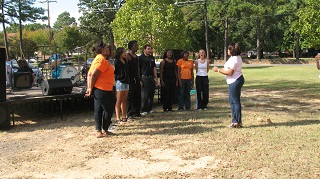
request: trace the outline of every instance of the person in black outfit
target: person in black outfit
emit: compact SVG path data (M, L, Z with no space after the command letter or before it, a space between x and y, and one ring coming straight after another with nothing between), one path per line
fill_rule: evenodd
M136 117L140 117L141 97L141 87L140 83L139 66L139 57L135 54L138 50L138 45L137 41L133 40L128 43L128 47L129 51L127 54L127 58L129 66L129 79L130 77L129 84L129 92L128 97L127 114L129 119L133 119Z
M172 111L172 104L174 103L176 86L178 85L176 64L174 59L173 58L173 52L170 50L166 50L164 53L163 59L160 64L160 72L161 92L161 99L163 106L163 111L166 112L168 111Z
M121 124L122 122L133 121L130 119L129 121L127 118L127 108L126 106L128 97L129 85L129 66L126 59L126 52L125 48L121 47L120 47L116 49L115 61L114 63L115 69L114 73L116 84L116 103L115 108L117 124ZM120 113L122 113L122 118L120 117Z
M155 86L158 85L157 73L156 70L155 59L152 55L152 49L151 45L147 44L143 46L143 54L139 57L140 61L140 71L141 79L140 77L141 91L141 111L140 109L141 115L143 115L144 116L149 113L153 113L152 106L153 108L153 102L155 91Z

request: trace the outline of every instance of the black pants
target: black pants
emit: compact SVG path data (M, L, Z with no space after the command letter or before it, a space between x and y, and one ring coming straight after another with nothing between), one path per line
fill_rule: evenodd
M127 103L128 101L127 108L127 115L130 116L138 116L140 115L141 101L141 88L140 81L138 81L134 79L130 79L129 90L128 94L128 98Z
M153 107L153 103L155 91L155 82L154 78L150 77L143 77L141 78L143 85L141 88L141 108L140 112L149 112L151 111Z
M209 83L208 76L196 76L196 82L197 100L197 109L200 109L207 108L207 106L209 99Z
M108 127L110 126L112 122L111 120L115 107L115 96L113 91L105 91L95 88L93 89L94 105L94 111L95 127L98 132L102 130L103 129L104 131L108 131Z
M172 105L175 101L176 95L176 80L174 79L164 79L165 86L161 88L161 101L163 105L163 110L166 111L171 111L172 109Z

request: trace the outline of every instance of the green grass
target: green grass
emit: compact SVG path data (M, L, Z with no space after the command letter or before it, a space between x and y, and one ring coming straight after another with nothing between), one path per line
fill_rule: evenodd
M117 134L104 142L100 140L96 141L90 138L94 138L94 126L92 111L80 113L78 117L71 118L72 114L68 114L69 118L61 121L57 115L51 120L37 119L36 125L24 126L23 121L13 132L21 130L27 131L29 137L38 130L42 130L45 135L34 134L41 139L48 135L54 136L55 129L60 128L65 130L59 130L59 135L74 133L82 134L72 139L75 145L67 149L83 152L90 149L90 153L86 158L104 157L104 161L109 161L109 157L116 153L122 158L118 160L131 159L131 168L121 168L124 163L112 162L113 167L121 171L118 175L104 175L100 177L109 178L284 178L320 178L320 172L320 84L319 71L313 66L301 65L303 66L247 66L243 68L245 83L242 92L243 120L244 128L238 129L231 129L227 128L231 121L227 84L223 75L210 71L210 99L208 111L191 111L163 113L161 104L155 104L154 110L157 112L144 118L137 119L134 123L118 127L116 133ZM149 165L143 166L146 170L144 176L129 174L141 161L145 161ZM156 166L164 167L171 166L175 170L160 171L158 167L150 170L149 166ZM19 144L18 139L9 139L5 133L0 133L0 137L6 138L6 141ZM196 96L192 95L192 105L194 106ZM159 151L165 152L170 151L165 155L159 155ZM201 162L206 164L201 167L195 167ZM88 160L82 160L85 169ZM32 120L32 118L23 119L23 114L20 120ZM63 144L56 144L57 149ZM81 142L91 140L88 144ZM79 137L83 138L76 144ZM188 172L182 172L186 167ZM48 174L55 173L49 170ZM268 119L273 123L267 123ZM68 158L64 158L67 164ZM89 121L88 116L92 117ZM72 158L72 162L76 161Z

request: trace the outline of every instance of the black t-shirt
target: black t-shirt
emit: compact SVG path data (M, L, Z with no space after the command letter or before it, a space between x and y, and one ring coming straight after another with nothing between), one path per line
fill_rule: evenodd
M148 56L147 56L143 54L139 57L140 61L140 75L144 75L153 76L154 74L154 68L156 67L155 63L155 59L152 55Z
M128 84L129 82L129 68L128 64L125 59L124 62L124 63L121 61L117 59L117 61L116 59L114 63L115 65L115 70L114 72L115 80L119 80L122 83Z
M131 59L131 60L128 61L129 69L129 78L131 79L130 81L135 79L139 81L138 79L139 79L138 71L139 69L139 58L138 56L134 57L130 54L129 53L126 55L130 55Z
M174 60L171 63L167 61L164 58L163 74L163 78L166 79L175 81L176 79L176 64Z

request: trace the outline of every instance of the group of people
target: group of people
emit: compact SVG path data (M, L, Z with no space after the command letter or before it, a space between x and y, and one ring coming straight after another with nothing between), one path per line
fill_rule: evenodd
M164 112L173 111L173 105L176 99L176 89L179 89L178 94L178 110L191 110L190 92L194 85L194 67L196 72L196 84L197 99L196 106L197 110L208 110L207 106L209 101L209 80L208 76L209 68L209 63L204 50L199 50L199 58L194 62L188 58L190 53L187 51L182 51L182 58L175 61L173 50L166 50L160 63L160 82L159 84L156 68L155 59L153 55L153 50L151 45L147 44L143 46L143 53L139 56L136 54L139 48L137 41L133 40L128 43L128 51L123 47L116 48L114 66L109 60L112 55L112 47L102 42L95 44L92 50L97 54L88 72L86 96L93 96L94 100L94 111L95 127L97 132L96 137L100 138L112 134L108 130L112 123L111 118L114 110L116 114L116 123L121 124L127 122L132 122L134 118L144 116L153 112L153 102L155 91L155 87L161 85L161 99ZM228 48L228 54L231 56L222 69L214 67L213 71L218 72L226 76L226 80L229 87L229 98L232 114L232 119L231 128L242 127L240 94L244 81L241 69L242 67L242 60L240 56L240 49L237 44L231 43Z

